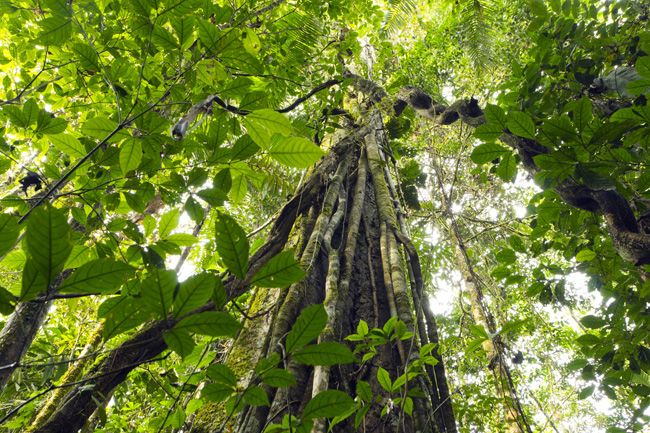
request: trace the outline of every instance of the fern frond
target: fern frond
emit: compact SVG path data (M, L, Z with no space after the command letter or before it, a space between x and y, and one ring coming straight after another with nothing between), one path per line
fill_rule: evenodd
M463 36L463 46L466 53L474 65L480 72L495 64L492 54L492 45L494 40L495 32L493 25L496 19L494 4L489 0L458 0L462 10L459 15L460 20L458 24L461 29Z
M387 11L384 17L380 30L380 36L393 36L401 29L405 27L409 20L416 14L419 9L420 4L420 0L387 0Z

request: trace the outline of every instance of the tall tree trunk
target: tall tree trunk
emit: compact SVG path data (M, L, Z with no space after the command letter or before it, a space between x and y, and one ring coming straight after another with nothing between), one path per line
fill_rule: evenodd
M402 389L420 388L426 397L415 399L413 417L408 416L396 405L385 417L381 416L382 409L400 396L406 402L406 395L388 393L376 379L380 368L387 370L393 382L418 358L418 347L431 342L438 343L436 325L427 305L422 307L426 299L416 252L407 237L399 231L380 160L378 144L387 145L380 114L374 110L365 125L353 131L335 145L277 217L263 246L251 257L246 277L242 282L231 276L223 282L230 300L248 289L248 283L261 267L285 247L292 231L299 233L299 238L290 240L307 274L303 281L283 289L257 289L249 316L270 308L270 312L247 322L235 342L226 362L243 376L262 358L282 351L283 339L302 310L309 305L324 303L329 317L328 327L321 338L341 341L344 337L355 332L361 320L379 328L396 314L412 332L420 322L415 338L377 347L377 355L359 367L351 364L337 366L327 371L291 362L285 367L294 374L298 386L287 388L266 388L271 406L244 407L236 418L228 418L219 404L205 404L196 417L192 432L216 431L227 426L241 432L261 432L268 423L280 422L285 414L299 415L314 392L327 388L340 389L354 397L360 380L368 381L373 392L371 406L361 427L368 431L389 431L456 432L456 427L439 348L433 349L438 365L425 371L429 374L410 380ZM57 410L37 432L72 432L80 428L95 409L102 395L107 395L139 364L155 357L167 348L161 335L173 326L174 320L154 322L94 365L84 381L69 392ZM416 321L398 241L407 246L412 270L411 281L417 280L416 310L426 313ZM334 427L334 431L354 431L354 421L352 417ZM250 376L241 378L240 385L246 386ZM342 205L349 190L348 206ZM208 303L200 312L215 307ZM319 423L316 428L323 430L325 424ZM368 149L368 156L363 150L364 142Z
M390 317L398 316L410 330L415 330L415 320L396 234L397 222L381 162L378 143L387 145L380 114L373 110L365 123L371 127L361 130L356 141L350 142L337 164L336 173L309 207L319 211L304 215L297 245L297 255L308 274L303 281L283 290L261 290L257 292L253 314L276 306L267 316L247 324L237 339L226 363L235 371L252 371L258 359L275 353L282 354L283 338L291 328L300 312L309 305L323 302L328 315L327 327L321 336L320 341L340 341L355 330L361 320L369 324L383 325ZM359 368L347 364L335 368L311 367L289 361L287 367L294 375L298 385L290 388L266 388L271 406L244 407L238 418L228 418L219 403L203 406L195 421L192 431L196 433L219 431L225 427L240 432L261 432L268 424L281 422L286 414L298 416L312 396L325 389L339 389L354 396L360 380L368 382L375 398L383 396L381 405L373 402L363 422L364 431L394 431L404 427L407 431L456 432L455 423L442 363L436 364L437 370L408 384L409 388L420 387L427 397L416 401L412 419L398 409L381 418L381 411L390 400L399 397L384 391L376 377L380 368L389 371L392 380L403 374L408 365L417 358L417 347L430 342L431 335L437 344L435 323L432 316L428 316L429 322L418 336L424 336L424 341L397 340L393 347L381 345L376 356ZM333 430L343 432L355 431L353 417L335 426ZM327 423L318 421L313 431L327 431ZM411 261L417 261L417 255L413 254Z
M481 325L487 333L493 335L497 332L494 320L485 303L484 297L470 259L465 248L455 216L443 185L441 170L433 150L431 150L431 158L444 211L449 219L449 237L455 251L456 261L470 299L471 307L471 314L476 324ZM494 376L497 393L502 399L507 428L509 433L523 433L530 430L515 390L508 367L504 358L501 343L497 338L488 337L483 341L482 346L486 353L486 357L489 362L488 366Z

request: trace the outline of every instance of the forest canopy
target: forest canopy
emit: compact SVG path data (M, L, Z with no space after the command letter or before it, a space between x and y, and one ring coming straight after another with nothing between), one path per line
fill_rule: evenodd
M7 432L430 432L650 432L650 104L650 4L631 0L375 0L272 0L0 0L0 393L0 429Z

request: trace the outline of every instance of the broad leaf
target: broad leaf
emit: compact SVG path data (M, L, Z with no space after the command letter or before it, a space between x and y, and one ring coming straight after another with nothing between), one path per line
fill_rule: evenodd
M299 350L291 355L291 359L304 364L313 365L331 365L355 362L356 359L348 347L338 342L325 342L314 345L309 345Z
M251 281L251 284L262 287L286 287L301 280L307 273L300 268L300 263L294 259L294 250L288 250L277 255L264 265Z
M240 323L228 314L214 311L209 311L187 317L179 322L174 329L182 330L193 333L215 337L225 336L232 338L241 327Z
M63 211L55 208L50 204L46 204L34 210L28 219L26 233L26 242L28 250L39 273L43 275L48 285L52 283L57 274L61 271L66 260L72 249L71 240L71 231Z
M20 232L20 228L18 225L18 217L4 213L0 215L0 256L3 256L14 247L18 238Z
M274 139L271 147L268 151L269 156L284 165L295 168L308 168L317 162L321 157L325 155L325 152L313 142L300 137L290 137L277 140Z
M324 328L327 322L327 314L322 304L308 306L301 313L286 338L286 352L291 353L318 337Z
M308 420L325 417L334 417L340 415L348 410L353 404L352 398L342 391L334 390L327 390L321 392L312 398L307 404L302 414L302 418Z
M532 120L528 114L521 112L517 111L513 111L508 114L507 119L507 126L510 131L514 134L519 136L527 138L534 139L536 130L535 126Z
M133 267L122 262L103 259L98 259L85 264L75 271L59 288L60 293L97 293L106 294L117 290L124 282L126 276L133 271Z
M248 264L249 243L244 231L234 219L227 214L219 213L216 221L215 232L216 247L219 254L226 265L234 275L243 280L245 277Z
M146 302L147 308L154 313L157 317L164 318L168 313L171 307L177 282L176 272L170 270L168 271L155 269L143 283L141 291L141 295Z
M215 286L215 276L207 272L195 275L180 283L179 289L173 304L173 316L177 318L189 313L207 302L213 294Z

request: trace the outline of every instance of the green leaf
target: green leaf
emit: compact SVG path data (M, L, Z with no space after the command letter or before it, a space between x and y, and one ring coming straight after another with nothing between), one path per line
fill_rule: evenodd
M105 139L118 128L118 124L108 118L100 117L94 117L84 123L81 129L83 133L89 136L101 141ZM125 132L121 131L109 138L107 143L115 143L125 138L130 137Z
M226 214L218 213L215 224L215 231L216 249L224 262L231 272L241 280L245 278L248 265L248 261L249 243L245 232L233 218Z
M33 258L29 257L24 266L22 276L22 282L20 300L22 302L30 300L36 297L36 295L47 290L49 282L38 270L37 266Z
M247 74L256 75L263 73L264 69L263 67L257 58L245 51L240 49L233 50L228 50L219 55L219 58L225 65L236 68Z
M575 257L578 262L590 261L597 257L596 253L589 249L584 249L582 250L576 254L576 257Z
M471 328L472 333L484 339L489 339L487 332L483 326L484 325L470 325L470 330Z
M644 56L638 58L635 65L635 68L640 77L647 79L650 79L650 56Z
M189 333L181 331L176 330L172 330L163 334L164 340L171 350L177 353L183 359L192 353L196 345L193 338Z
M72 249L71 240L71 229L63 212L47 203L34 210L28 219L25 238L28 250L39 273L45 277L47 284L51 284L56 276L62 269L65 262Z
M201 392L202 396L204 397L209 401L216 402L220 402L225 400L233 394L234 390L227 385L220 383L213 383L205 386Z
M231 150L231 161L242 160L247 159L252 156L259 151L260 147L254 142L249 133L241 137L236 141Z
M318 304L307 307L303 310L290 331L286 338L286 352L291 353L317 338L325 327L327 322L327 314L322 304Z
M268 397L264 390L258 386L254 386L246 390L243 396L244 401L251 406L270 406L270 401L269 403Z
M607 321L600 317L592 315L587 315L580 319L580 321L586 328L591 329L596 329L601 328L607 325Z
M45 18L39 21L38 24L41 30L38 36L38 40L40 44L48 46L61 46L70 38L72 29L71 21L66 17L56 15L51 17Z
M166 236L163 240L174 244L180 247L184 247L191 246L197 243L198 239L194 236L189 234L183 233L177 233Z
M535 139L535 135L536 129L534 124L532 120L528 114L521 112L517 111L513 111L508 114L507 119L507 126L510 131L514 134L526 138Z
M646 93L650 85L650 79L646 79L642 80L632 81L626 85L626 90L632 95L640 95Z
M492 125L499 127L502 131L507 129L507 118L505 113L503 109L496 105L491 104L487 104L484 111L485 116L487 121Z
M595 387L595 385L591 385L581 390L578 396L578 400L583 400L589 397L593 394Z
M342 414L348 410L353 404L352 398L343 392L336 390L327 390L319 393L308 402L301 417L306 420L310 420L318 418L328 417L334 417Z
M99 57L95 51L92 47L85 43L77 43L73 45L72 49L77 55L79 59L80 65L83 69L90 71L100 71L101 69Z
M152 42L157 46L164 49L171 50L176 50L178 47L178 43L175 38L170 31L163 27L156 25L153 30L152 37Z
M160 238L163 238L169 234L173 230L178 226L180 219L180 211L176 209L172 209L172 210L166 213L161 217L158 228Z
M39 114L39 108L36 102L32 97L24 103L22 111L23 111L23 120L28 127L36 122Z
M289 137L283 138L277 141L274 139L272 145L268 151L269 156L284 165L295 168L308 168L317 162L326 153L312 141L299 137Z
M198 32L200 40L207 50L214 50L216 47L219 40L219 32L213 24L208 21L199 19L197 23L198 27Z
M185 203L184 208L188 215L194 222L198 223L202 221L204 217L205 213L201 205L190 195L187 199Z
M512 181L515 177L517 172L517 164L515 155L509 152L503 155L497 167L497 174L503 181L508 182Z
M135 138L131 138L124 141L120 146L120 153L119 155L120 167L125 176L129 171L137 169L142 159L142 149L141 140Z
M221 207L228 199L227 193L222 190L218 188L212 188L208 189L204 189L197 192L197 196L199 197L210 205L214 207Z
M151 0L129 0L130 9L137 14L147 18L149 17L151 9L155 9L155 3Z
M492 161L509 151L508 149L498 144L494 143L485 143L475 147L470 156L473 162L478 165L482 165Z
M575 341L584 346L593 346L599 344L603 343L602 342L598 337L592 334L585 334L575 339L577 340Z
M263 383L276 388L281 387L288 387L296 385L296 382L292 373L286 370L276 368L265 372L262 376Z
M589 364L587 360L583 359L578 359L571 361L566 367L567 369L573 371L581 369Z
M225 336L232 338L241 327L238 321L228 314L214 311L209 311L187 317L179 322L174 329L183 330L193 333L215 337Z
M278 254L263 266L251 281L251 285L262 287L286 287L294 283L302 280L307 273L300 268L300 263L294 259L294 250L288 250Z
M324 342L315 345L311 345L304 347L291 355L291 359L298 362L310 365L322 365L329 366L337 364L354 363L356 359L348 347L338 342Z
M94 293L107 294L117 290L124 282L125 277L135 269L131 266L122 262L104 259L96 259L85 264L75 271L59 288L60 293Z
M262 109L251 112L243 119L243 123L247 131L254 142L264 150L269 150L271 139L275 133L287 136L294 132L294 130L289 120L282 114L269 109Z
M388 371L387 371L380 366L378 369L377 375L377 379L379 383L386 391L391 392L392 392L393 389L392 384Z
M155 269L146 279L142 285L141 294L146 303L148 309L154 313L157 317L164 318L166 317L171 307L175 290L177 283L177 277L175 272L170 270L165 270Z
M79 140L71 135L67 134L59 134L55 135L48 135L48 139L56 149L63 153L76 158L81 158L86 155L86 151L83 145L79 141Z
M484 124L476 128L473 135L478 139L482 141L488 142L492 142L496 140L503 134L503 130L500 126L491 124Z
M49 117L49 121L38 124L36 132L48 135L54 135L63 133L66 130L68 123L67 121L61 118L53 118ZM44 115L49 116L49 113Z
M506 248L500 251L496 254L496 258L499 263L507 264L511 264L516 262L517 260L516 254L512 249Z
M173 303L173 317L177 318L189 313L207 302L213 294L215 286L215 277L209 273L205 272L193 276L182 282L179 287L178 292Z
M209 366L206 373L211 379L219 383L222 383L230 386L234 388L237 386L237 379L235 375L231 369L225 365L217 363Z
M122 296L110 298L102 303L98 309L98 317L106 319L103 332L105 342L115 336L120 334L141 324L152 316L147 310L143 299L125 295Z
M8 252L14 247L18 238L20 232L20 228L18 225L18 218L10 214L2 213L0 216L0 256L4 256Z
M577 130L581 132L585 130L593 118L592 109L592 104L590 100L587 96L585 96L577 101L573 101L567 104L565 109L569 111L573 111L573 124Z
M373 401L372 392L370 385L366 381L360 380L358 381L357 382L357 393L365 402L370 403Z

